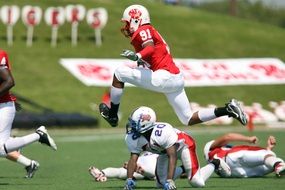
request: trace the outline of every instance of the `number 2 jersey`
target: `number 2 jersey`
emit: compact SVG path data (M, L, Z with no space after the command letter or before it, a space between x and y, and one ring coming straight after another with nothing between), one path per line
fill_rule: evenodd
M177 74L180 72L178 67L176 66L170 53L168 45L166 43L162 37L158 32L152 25L148 24L147 24L138 28L132 36L131 41L131 43L134 47L136 52L139 53L144 49L144 45L148 42L153 42L154 44L154 51L151 51L151 55L143 56L142 59L147 62L150 66L149 68L154 71L161 69L167 70L168 71L173 74Z
M177 144L177 151L186 146L195 148L195 141L186 133L177 129L172 127L170 124L161 122L156 122L150 137L150 141L148 142L146 138L143 136L137 137L139 138L133 138L135 137L133 133L127 134L125 140L128 147L129 152L139 154L144 151L147 151L152 152L158 154L162 154L166 153L166 149L174 145L175 144Z

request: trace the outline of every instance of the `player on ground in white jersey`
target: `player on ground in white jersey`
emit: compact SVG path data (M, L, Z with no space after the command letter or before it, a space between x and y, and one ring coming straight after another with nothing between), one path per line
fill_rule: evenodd
M156 114L151 108L142 106L134 110L130 116L127 126L127 134L125 140L130 153L130 158L128 162L127 174L127 178L125 186L125 189L132 190L135 188L135 182L133 178L133 175L136 170L136 164L141 152L148 151L158 154L156 169L156 177L157 187L167 190L176 190L176 186L174 180L181 175L182 171L176 169L177 159L181 160L190 184L195 187L201 187L205 186L205 182L211 175L214 171L216 169L222 170L230 172L230 171L226 164L221 160L215 159L210 163L200 169L198 158L196 154L196 145L194 140L191 136L184 132L172 127L170 124L161 122L156 122Z
M53 139L49 135L45 127L43 126L39 127L34 133L21 137L11 137L11 133L12 125L15 115L16 109L16 97L10 93L10 89L15 85L14 79L11 72L11 67L8 60L8 56L5 51L0 49L0 157L5 157L9 159L17 160L20 155L14 152L25 146L34 142L38 141L49 146L55 150L57 149L56 145ZM35 162L31 163L31 167L33 163L34 164L33 169L27 167L27 176L32 177L34 173L36 164ZM25 160L26 162L30 160Z
M136 170L134 174L134 178L137 180L142 179L154 179L155 175L155 171L156 163L158 155L150 152L145 151L141 154L140 155L137 161L137 166ZM89 172L94 179L99 182L105 182L109 178L127 179L127 162L125 162L123 166L119 168L109 167L101 170L95 167L96 166L92 166L89 168Z
M125 25L122 29L122 31L126 36L130 38L132 46L135 48L136 53L130 50L124 50L121 56L122 56L138 63L138 67L134 68L125 66L119 67L115 70L110 93L111 103L110 107L103 103L99 104L99 110L101 115L111 126L116 127L118 124L118 115L119 107L124 88L124 83L129 83L142 88L161 93L163 93L174 110L177 116L183 125L192 125L214 119L221 116L227 116L235 118L245 126L247 122L247 118L240 105L235 99L233 99L223 107L202 109L198 111L193 112L190 106L189 101L184 89L184 79L183 74L175 64L168 46L163 38L155 28L151 24L148 10L144 6L138 5L131 5L125 9L121 20Z
M260 177L268 174L274 172L278 176L285 175L285 165L284 161L280 158L276 157L276 154L272 150L276 143L276 139L272 136L269 136L267 142L267 147L263 148L258 146L242 145L238 145L232 146L228 143L237 142L245 142L255 144L257 143L258 139L256 136L246 136L241 134L235 133L228 133L214 140L210 141L205 145L204 149L204 153L206 160L211 161L214 156L219 158L224 159L231 169L231 176L226 176L222 174L216 173L222 177L235 177L239 178L254 177Z

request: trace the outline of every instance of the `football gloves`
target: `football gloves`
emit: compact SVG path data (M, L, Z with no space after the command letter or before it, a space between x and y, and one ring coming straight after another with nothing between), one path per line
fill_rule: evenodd
M123 57L125 57L133 61L138 61L139 59L139 58L136 54L136 53L130 50L123 50L123 51L120 55Z
M164 190L176 190L177 189L175 183L172 179L167 179L165 184L164 185Z
M134 190L135 188L136 183L135 182L133 179L129 178L126 180L126 183L124 189L125 190Z

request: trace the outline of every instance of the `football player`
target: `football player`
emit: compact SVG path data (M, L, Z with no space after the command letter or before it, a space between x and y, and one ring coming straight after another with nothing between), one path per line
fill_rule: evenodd
M212 108L204 109L196 112L192 112L188 99L184 89L184 81L183 74L175 64L171 55L168 45L159 33L151 24L149 13L147 9L141 5L131 5L125 9L121 20L125 25L121 30L125 36L129 38L136 52L129 50L124 50L121 55L126 58L137 62L138 67L132 68L125 66L117 68L114 73L110 94L111 98L111 104L109 108L104 102L99 105L99 110L101 115L110 125L114 127L118 125L118 113L121 97L123 93L124 85L126 82L142 88L157 92L163 93L174 110L182 124L187 125L192 125L214 119L221 116L227 116L235 118L245 126L247 122L247 118L240 105L235 99L230 100L224 107Z
M134 177L136 180L143 179L154 179L155 175L156 159L157 161L158 154L156 154L149 152L146 151L141 154L140 155L137 161L137 165L136 170L134 173ZM97 168L94 166L89 167L89 172L94 179L99 182L105 182L109 178L127 179L127 166L128 162L125 162L123 166L119 168L109 167L101 170Z
M158 188L162 188L165 190L176 190L175 179L183 172L176 169L177 158L181 160L181 161L189 182L194 187L204 187L206 181L211 175L215 169L230 172L228 167L223 160L217 159L213 159L212 162L201 168L200 168L197 155L196 154L196 144L194 140L191 136L184 132L172 127L169 123L160 122L156 122L156 114L151 108L143 106L134 110L130 116L129 121L126 127L127 128L127 132L125 140L130 154L130 158L128 162L127 173L127 178L125 186L126 190L134 190L136 183L133 175L137 167L137 161L141 152L144 151L149 151L158 154L156 169L156 183Z
M254 144L258 143L258 138L255 136L246 136L241 134L235 133L228 133L214 140L210 141L205 145L204 149L204 153L206 160L211 161L214 157L218 157L222 159L227 163L231 170L231 176L226 176L218 172L216 173L222 177L235 177L239 178L256 177L260 177L268 174L274 172L278 176L285 175L285 164L282 159L277 157L275 153L272 150L276 143L275 137L269 135L267 142L267 147L263 148L258 146L244 145L239 145L233 146L228 144L234 142L244 142Z
M16 97L11 94L10 90L15 84L14 79L12 75L7 53L3 50L0 49L0 157L6 157L12 159L17 160L19 155L16 152L12 153L10 152L17 151L23 147L34 142L38 141L49 146L56 151L57 147L54 141L50 136L44 126L40 126L34 133L24 136L20 137L11 137L11 133L12 125L15 115L16 109ZM34 175L29 172L26 174L31 176ZM38 165L37 163L33 165Z

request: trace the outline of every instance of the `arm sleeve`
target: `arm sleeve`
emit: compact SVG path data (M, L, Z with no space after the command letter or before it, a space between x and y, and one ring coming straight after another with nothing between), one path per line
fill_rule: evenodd
M149 45L144 48L144 49L137 53L137 56L140 58L145 59L153 54L154 50L155 50L154 46L150 45Z

